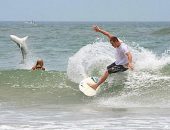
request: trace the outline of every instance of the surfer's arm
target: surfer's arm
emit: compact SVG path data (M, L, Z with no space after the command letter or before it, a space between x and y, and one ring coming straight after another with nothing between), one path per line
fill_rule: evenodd
M97 32L99 32L103 34L109 38L109 41L112 36L113 38L113 35L106 31L101 29L97 26L95 26L97 25L93 26L93 29Z
M126 54L128 58L128 63L127 67L132 70L133 70L132 60L132 56L131 52L127 52Z

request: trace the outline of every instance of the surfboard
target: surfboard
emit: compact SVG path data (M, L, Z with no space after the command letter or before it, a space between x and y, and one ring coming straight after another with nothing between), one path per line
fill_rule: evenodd
M79 86L79 90L85 94L87 96L95 96L97 92L98 89L94 90L96 89L91 88L88 84L94 84L98 82L98 78L96 77L89 77L85 79L80 82Z

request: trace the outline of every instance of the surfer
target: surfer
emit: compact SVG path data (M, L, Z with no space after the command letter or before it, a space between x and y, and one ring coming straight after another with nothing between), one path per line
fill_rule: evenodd
M32 70L45 70L44 66L43 68L44 63L42 59L38 59L35 65L35 66L32 67Z
M128 48L128 46L115 36L104 30L103 30L97 26L95 26L93 27L94 31L99 32L103 34L108 37L112 46L116 49L115 52L116 52L115 55L116 61L108 66L107 65L107 69L96 84L91 85L89 86L96 90L98 86L104 82L107 78L109 75L110 74L114 73L121 72L125 71L129 69L133 70L132 59L132 55Z

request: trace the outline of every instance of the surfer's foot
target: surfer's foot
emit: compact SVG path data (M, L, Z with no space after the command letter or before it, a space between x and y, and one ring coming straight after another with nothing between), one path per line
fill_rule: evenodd
M98 88L98 84L96 83L94 84L88 84L89 86L95 90Z

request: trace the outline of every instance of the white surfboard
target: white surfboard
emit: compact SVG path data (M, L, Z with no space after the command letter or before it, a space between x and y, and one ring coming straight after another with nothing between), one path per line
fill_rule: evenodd
M88 84L94 84L98 82L98 78L96 77L89 77L85 79L80 82L79 87L80 91L82 92L87 96L92 96L96 95L97 91L99 87L95 90L96 89L91 88Z

